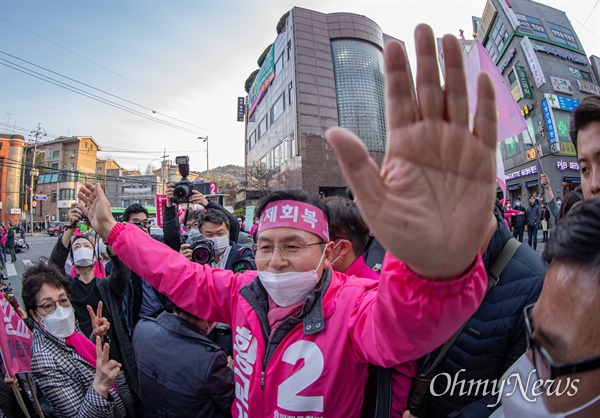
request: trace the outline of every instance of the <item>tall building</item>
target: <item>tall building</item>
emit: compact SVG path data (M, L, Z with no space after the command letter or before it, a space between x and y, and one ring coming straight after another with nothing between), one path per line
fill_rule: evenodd
M40 200L33 221L55 220L67 221L71 204L77 201L77 191L85 181L97 182L97 151L101 149L91 136L82 136L64 137L60 136L54 140L38 144L38 150L45 153L45 166L40 171L35 191L36 195L45 196L47 200Z
M0 221L7 225L10 219L13 225L19 223L22 210L20 196L22 190L21 183L21 176L23 164L23 153L25 144L24 137L20 135L8 134L0 134Z
M383 56L384 43L389 38L374 21L364 16L348 13L325 14L295 6L280 27L279 33L267 54L247 96L246 145L245 164L249 180L267 172L273 175L271 186L275 189L302 188L314 197L345 194L346 182L341 173L334 153L325 140L325 129L337 125L350 129L362 139L376 161L381 164L386 144Z
M573 27L564 12L530 0L509 1L505 0L488 0L481 18L473 17L474 31L487 50L499 69L526 119L528 129L524 133L504 140L500 145L505 166L508 194L511 199L542 192L539 177L543 171L548 175L555 195L560 196L580 185L579 168L574 147L569 136L570 119L575 108L584 97L590 94L600 94L600 86Z

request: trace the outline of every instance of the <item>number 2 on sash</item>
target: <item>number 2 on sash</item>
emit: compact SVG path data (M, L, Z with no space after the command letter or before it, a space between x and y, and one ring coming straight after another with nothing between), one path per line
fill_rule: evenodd
M281 408L291 411L298 412L312 411L317 412L323 412L324 396L309 396L297 395L302 391L312 384L321 376L324 366L324 360L322 352L314 342L308 341L297 341L288 347L283 355L282 360L290 364L295 365L299 359L304 359L304 365L297 371L279 385L278 390L277 405Z

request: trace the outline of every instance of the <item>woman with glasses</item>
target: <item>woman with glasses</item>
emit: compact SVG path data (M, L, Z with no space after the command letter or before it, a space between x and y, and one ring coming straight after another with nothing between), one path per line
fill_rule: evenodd
M121 369L121 364L109 358L109 344L102 345L101 340L110 325L104 318L98 318L92 313L96 344L79 332L70 298L71 291L70 282L55 265L40 264L30 267L23 275L22 297L25 309L34 321L31 370L35 382L45 395L53 408L62 417L119 418L127 416L123 399L128 393L128 388L123 379L116 379Z

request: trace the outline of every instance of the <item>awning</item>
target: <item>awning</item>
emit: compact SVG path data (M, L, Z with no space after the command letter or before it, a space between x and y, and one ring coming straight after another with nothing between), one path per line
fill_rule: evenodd
M569 184L581 184L581 180L580 177L571 177L565 176L567 177L563 177L563 182Z
M538 181L536 180L534 181L530 181L525 183L525 187L527 188L531 188L539 186L538 185Z
M507 190L511 191L516 190L522 189L521 188L521 184L516 184L512 185L508 185Z

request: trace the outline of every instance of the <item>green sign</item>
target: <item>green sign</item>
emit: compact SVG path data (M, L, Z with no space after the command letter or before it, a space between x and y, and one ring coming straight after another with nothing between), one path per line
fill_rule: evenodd
M255 79L249 92L248 100L249 104L248 117L251 117L256 107L261 100L275 76L274 57L274 45L273 45L266 57Z
M520 65L516 65L515 68L516 74L519 81L524 98L533 99L533 94L531 86L529 82L528 77L526 71L524 67Z

